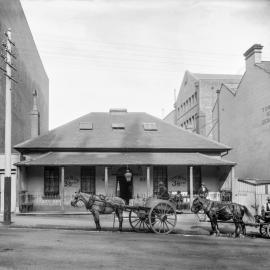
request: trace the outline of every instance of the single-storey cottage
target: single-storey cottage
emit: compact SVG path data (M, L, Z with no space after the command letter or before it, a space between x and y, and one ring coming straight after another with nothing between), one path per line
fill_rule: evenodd
M20 152L22 159L16 165L18 169L17 190L18 194L27 192L32 196L33 209L38 211L47 210L69 210L72 196L79 188L84 192L97 194L116 195L121 197L128 203L132 203L132 199L153 196L158 192L158 182L163 181L171 192L181 190L181 192L192 200L193 194L196 194L202 181L206 184L212 196L218 198L219 190L231 188L233 175L231 171L236 163L223 159L231 147L213 141L200 135L189 132L148 114L140 112L128 112L124 109L112 109L109 113L97 112L90 113L55 129L45 134L26 141L15 146L16 150Z

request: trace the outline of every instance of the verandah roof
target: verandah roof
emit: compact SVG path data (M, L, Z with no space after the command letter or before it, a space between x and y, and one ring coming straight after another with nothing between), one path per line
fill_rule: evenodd
M125 153L117 152L50 152L39 156L31 160L22 161L16 164L18 166L58 166L62 165L66 166L77 165L188 165L193 166L197 165L220 166L234 166L235 163L216 157L206 155L199 153L161 153L123 152Z

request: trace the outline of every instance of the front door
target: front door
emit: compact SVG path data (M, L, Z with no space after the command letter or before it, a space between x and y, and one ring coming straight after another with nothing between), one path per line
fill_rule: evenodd
M126 204L128 204L130 199L132 199L133 195L133 184L132 180L129 182L128 183L125 177L121 175L122 176L117 176L117 190L118 196L125 200Z

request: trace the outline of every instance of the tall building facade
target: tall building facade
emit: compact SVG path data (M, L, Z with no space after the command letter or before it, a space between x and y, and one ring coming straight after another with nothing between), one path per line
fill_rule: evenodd
M263 45L255 44L244 53L246 64L246 70L240 83L232 85L228 84L222 84L219 97L213 111L213 118L220 117L219 121L220 125L215 127L213 131L214 139L220 138L220 142L227 143L234 149L229 153L229 158L233 158L237 162L236 171L236 177L244 179L248 178L264 180L270 180L270 168L269 164L270 156L270 152L269 148L270 144L270 61L262 61L261 57Z
M202 74L186 71L179 91L178 96L174 105L175 109L164 120L172 123L180 127L191 130L197 133L208 137L212 139L213 137L212 131L216 123L216 119L212 119L212 111L216 100L217 94L216 92L220 87L222 83L239 83L241 77L240 75L208 74ZM171 115L174 114L174 117Z
M14 51L16 58L13 63L17 70L13 75L18 83L12 83L12 146L28 139L31 137L31 119L30 114L33 108L33 91L36 91L37 95L36 101L39 112L39 132L42 134L48 131L49 119L49 81L34 41L22 7L19 0L5 1L7 0L0 0L0 42L5 41L5 32L9 27L12 32L12 39L16 45ZM0 73L0 178L1 182L0 195L0 209L3 210L3 186L4 170L5 114L5 88L6 78L2 71ZM12 166L12 210L14 210L14 204L16 193L16 168ZM14 163L18 158L18 154L13 150L12 159ZM0 63L1 67L5 67L4 59L0 58Z

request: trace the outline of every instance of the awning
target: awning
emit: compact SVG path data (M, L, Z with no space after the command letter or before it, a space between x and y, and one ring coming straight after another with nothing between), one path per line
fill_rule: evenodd
M196 165L221 166L234 166L235 163L219 158L198 153L155 153L133 152L50 152L34 158L16 163L17 166L57 166L64 165L62 166L81 165L191 165L189 166Z
M255 186L262 185L269 185L270 183L270 179L255 179L248 178L244 179L238 179L239 182L241 182Z

